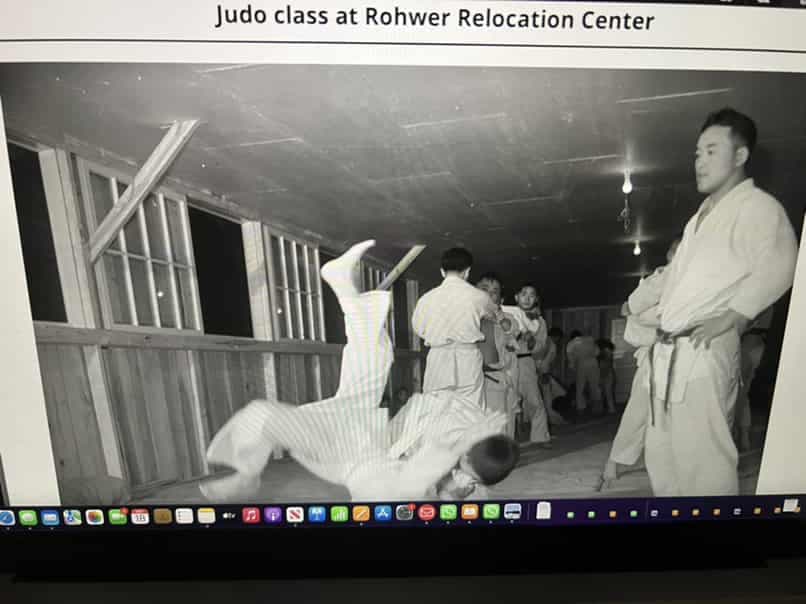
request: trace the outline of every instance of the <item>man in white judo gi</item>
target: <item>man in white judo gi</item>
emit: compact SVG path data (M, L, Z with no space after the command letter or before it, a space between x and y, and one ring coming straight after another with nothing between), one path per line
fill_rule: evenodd
M201 482L200 491L213 502L252 497L259 491L262 474L275 447L286 449L294 459L321 479L346 486L354 500L411 500L437 495L435 488L441 484L446 491L464 496L478 485L496 484L510 473L518 458L518 445L501 433L507 417L500 413L486 413L473 402L447 390L429 394L415 394L390 425L387 409L379 408L393 358L393 350L385 326L391 302L390 291L359 292L356 286L360 257L375 241L368 241L358 244L322 268L322 278L331 286L344 312L347 341L343 351L338 391L332 398L300 406L256 399L237 412L215 436L206 453L209 463L233 468L234 474Z
M428 350L423 385L423 393L447 390L454 391L484 408L483 369L483 358L477 343L485 339L480 326L482 317L494 317L497 310L486 293L469 284L468 280L473 261L472 254L463 248L451 248L443 254L441 265L442 284L423 295L417 303L412 316L412 326L415 333L425 341Z
M749 322L780 298L792 285L798 247L793 228L782 205L747 178L746 167L758 137L752 119L734 110L724 109L709 116L701 129L696 151L695 168L698 191L708 196L686 226L682 240L669 269L661 299L659 339L649 352L649 388L655 421L648 426L644 452L654 494L658 496L736 495L738 491L738 454L731 433L740 378L740 335Z
M518 361L516 352L518 345L516 338L517 328L515 318L501 311L493 325L492 337L498 357L495 363L485 363L484 380L485 398L488 411L502 411L507 417L505 432L509 437L515 437L515 424L519 400L517 389L517 377ZM501 284L498 278L490 273L479 278L476 287L488 294L496 307L500 309L501 297Z

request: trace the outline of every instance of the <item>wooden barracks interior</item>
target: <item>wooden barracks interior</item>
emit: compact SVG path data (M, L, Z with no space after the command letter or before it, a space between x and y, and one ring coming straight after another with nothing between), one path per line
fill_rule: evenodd
M387 403L394 414L398 389L419 390L426 353L409 325L417 298L439 282L439 255L448 247L464 245L475 255L474 276L493 270L502 277L507 303L522 280L536 282L548 326L609 338L616 344L617 402L626 403L634 368L632 350L618 338L620 306L641 278L663 263L667 246L703 200L694 187L693 154L700 126L709 112L730 105L754 117L761 137L751 174L786 205L797 233L801 233L806 186L806 78L797 74L559 69L265 65L8 64L0 66L0 94L53 450L63 504L123 501L202 502L195 482L210 472L203 455L210 438L238 408L260 396L303 405L335 393L344 334L337 303L319 279L319 266L357 240L378 239L364 267L364 286L372 289L413 245L427 247L395 285L389 326L396 350ZM612 416L556 428L554 450L524 448L520 467L494 491L494 496L591 496L618 420ZM786 298L767 319L768 347L754 387L754 447L742 454L742 477L750 487L758 465L786 312ZM265 500L346 499L346 490L318 482L281 454L266 474ZM648 494L648 479L640 464L615 485L612 495ZM622 193L627 170L633 191ZM567 382L563 361L554 373ZM120 220L134 200L134 216Z

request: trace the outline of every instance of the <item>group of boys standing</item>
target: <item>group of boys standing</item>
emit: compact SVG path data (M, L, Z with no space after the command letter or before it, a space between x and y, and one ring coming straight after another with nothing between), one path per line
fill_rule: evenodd
M541 312L536 287L531 284L524 284L515 296L516 305L502 305L501 281L492 274L482 275L473 286L469 281L473 258L470 252L463 248L452 248L443 253L441 270L444 281L419 299L412 318L413 329L429 348L423 385L423 393L451 389L486 410L505 413L507 421L504 431L510 438L515 436L518 414L530 424L529 441L545 447L551 447L550 423L563 423L563 418L551 405L552 397L545 395L551 387L549 370L557 353L556 343L548 336L548 328Z

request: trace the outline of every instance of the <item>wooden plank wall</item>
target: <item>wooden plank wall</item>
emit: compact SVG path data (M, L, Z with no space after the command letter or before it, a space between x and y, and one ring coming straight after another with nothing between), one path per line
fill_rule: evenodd
M92 479L107 475L99 428L92 399L82 348L76 345L41 345L37 347L46 402L48 419L59 486L61 491L65 493L69 484L82 479Z
M103 353L109 387L110 400L120 437L120 443L131 486L136 487L164 481L184 480L201 475L203 471L201 448L195 428L193 406L193 384L188 351L110 348Z
M233 414L254 399L266 399L266 389L263 363L267 361L265 353L247 352L199 351L198 355L199 361L199 379L200 383L199 394L203 416L206 416L207 433L212 436L226 423Z
M577 330L597 338L605 338L612 339L611 328L611 320L621 318L621 311L620 306L609 306L607 307L558 309L553 309L546 312L546 320L549 327L559 327L564 332L563 350L559 351L555 363L555 374L566 384L572 383L574 378L567 369L567 362L564 352L564 347L567 343L571 332ZM621 357L615 359L616 381L616 401L624 403L628 399L636 366L631 351Z

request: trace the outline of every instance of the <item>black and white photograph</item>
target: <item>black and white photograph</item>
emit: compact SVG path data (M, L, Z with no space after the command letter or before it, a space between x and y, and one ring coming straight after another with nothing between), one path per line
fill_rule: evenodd
M581 68L151 63L0 63L0 99L55 472L62 505L376 501L737 495L756 493L806 207L806 75L796 73ZM2 400L4 418L25 400Z

